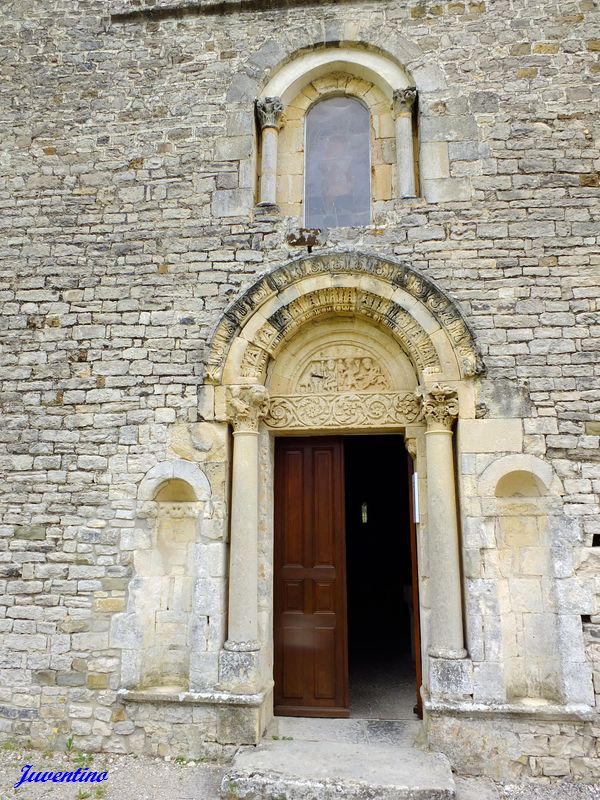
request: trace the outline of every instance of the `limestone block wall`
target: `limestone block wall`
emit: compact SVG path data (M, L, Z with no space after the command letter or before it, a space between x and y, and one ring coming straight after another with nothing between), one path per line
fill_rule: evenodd
M216 751L235 740L235 717L216 707L125 702L119 692L140 643L117 638L115 617L130 612L143 539L153 527L139 515L139 489L149 469L181 459L201 466L212 491L194 535L196 587L191 600L202 604L205 649L189 655L189 686L216 686L218 652L225 635L225 585L230 443L225 424L205 424L205 342L229 304L258 277L306 251L288 240L297 218L255 214L257 147L254 102L269 75L301 49L353 42L386 52L409 70L419 91L421 197L395 205L368 228L331 230L315 248L366 251L410 262L456 300L475 333L487 370L474 417L461 422L458 437L466 621L475 701L485 704L518 695L535 681L516 663L528 649L525 615L551 615L555 626L560 680L537 694L577 698L593 716L570 721L573 751L560 768L578 774L580 759L597 759L591 737L596 728L599 663L596 640L600 600L596 566L600 540L598 442L598 144L597 140L598 10L592 1L401 2L385 0L305 7L233 4L159 2L159 11L108 0L52 0L3 8L0 30L4 77L0 89L3 147L0 162L3 425L0 430L0 735L60 745L71 732L80 748L143 752ZM529 545L517 535L513 559L495 491L481 495L480 477L498 458L518 454L539 458L552 470L545 533ZM529 719L522 732L523 771L536 771L539 758L557 757L567 729ZM539 610L512 604L522 579L539 584ZM269 631L268 576L261 575L261 626ZM510 619L515 625L514 651L505 647Z

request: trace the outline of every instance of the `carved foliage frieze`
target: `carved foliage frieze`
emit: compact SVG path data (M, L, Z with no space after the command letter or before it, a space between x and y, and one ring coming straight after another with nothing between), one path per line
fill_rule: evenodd
M288 429L371 428L399 427L417 421L421 414L421 406L419 400L414 393L343 393L331 395L297 395L272 397L265 423L272 428Z

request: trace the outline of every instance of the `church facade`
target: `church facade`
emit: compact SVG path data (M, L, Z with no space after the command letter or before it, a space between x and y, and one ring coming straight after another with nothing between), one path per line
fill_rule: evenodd
M392 662L414 689L411 702L429 748L446 754L457 771L499 778L569 775L587 781L600 777L600 461L599 284L598 13L597 2L353 0L335 2L164 0L53 0L43 4L25 3L2 13L2 228L2 378L0 604L1 736L59 749L70 735L83 750L195 757L220 756L259 742L274 715L341 718L356 714L354 681Z

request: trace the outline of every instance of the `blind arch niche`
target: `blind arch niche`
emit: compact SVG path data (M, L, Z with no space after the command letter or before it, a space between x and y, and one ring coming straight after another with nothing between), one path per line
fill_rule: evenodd
M323 228L363 226L371 223L371 151L370 112L357 98L336 96L318 101L309 111L306 118L305 145L305 226L311 228Z

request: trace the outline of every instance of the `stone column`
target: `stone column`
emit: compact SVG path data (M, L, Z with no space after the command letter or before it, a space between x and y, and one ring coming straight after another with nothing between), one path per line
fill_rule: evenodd
M269 97L255 101L257 114L261 130L262 144L261 176L260 180L259 205L264 206L276 206L277 192L277 169L279 124L283 110L283 104L279 97Z
M259 650L258 631L258 429L260 419L267 414L269 399L264 385L232 386L227 394L227 413L234 429L231 512L228 629L228 639L225 645L225 650L244 651Z
M452 438L452 427L458 415L458 401L456 392L448 387L436 385L422 391L423 411L427 424L426 434L427 490L427 533L429 556L431 620L429 654L437 658L458 659L465 657L463 626L459 541Z
M414 160L413 131L412 119L413 115L413 108L417 95L417 87L407 87L409 88L394 91L393 98L393 114L395 119L396 133L397 167L397 192L400 198L412 198L416 196Z

